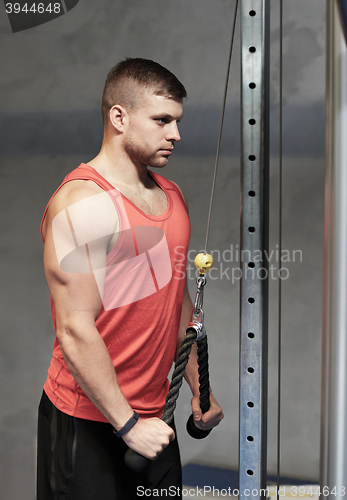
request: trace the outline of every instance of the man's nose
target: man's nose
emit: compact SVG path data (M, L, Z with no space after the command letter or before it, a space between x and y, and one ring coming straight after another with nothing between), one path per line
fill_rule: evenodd
M181 137L178 128L177 122L172 122L167 135L166 139L169 141L177 142L181 140Z

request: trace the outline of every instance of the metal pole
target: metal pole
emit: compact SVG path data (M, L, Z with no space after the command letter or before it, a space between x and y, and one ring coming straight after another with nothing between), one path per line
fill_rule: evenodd
M270 6L268 0L242 0L241 5L241 56L242 64L241 101L242 105L241 118L241 242L241 266L242 272L240 310L240 403L239 455L239 495L249 500L266 496L267 431L268 309L268 260L265 253L268 249L269 215L269 42L269 12Z
M327 0L327 137L326 170L325 229L323 343L321 453L320 487L323 495L332 499L345 498L347 485L347 144L346 140L347 120L347 50L336 0Z

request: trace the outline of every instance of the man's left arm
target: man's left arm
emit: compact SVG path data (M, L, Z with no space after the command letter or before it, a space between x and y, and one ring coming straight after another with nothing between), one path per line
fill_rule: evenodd
M185 372L185 378L191 389L193 396L191 402L194 422L199 429L208 430L218 425L224 416L220 406L210 391L210 408L204 415L202 412L200 407L199 392L199 380L197 356L197 345L195 341L192 347L192 349ZM193 309L193 305L191 300L186 281L181 317L176 355L177 356L182 342L185 336L185 331L189 324Z

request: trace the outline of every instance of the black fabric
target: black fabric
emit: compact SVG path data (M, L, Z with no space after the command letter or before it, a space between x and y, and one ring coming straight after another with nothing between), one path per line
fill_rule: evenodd
M39 408L38 429L37 485L37 500L137 500L141 498L170 498L181 499L182 478L181 465L177 439L172 442L149 466L142 474L135 473L124 464L124 454L128 448L122 439L116 438L111 424L91 421L69 416L59 411L43 392Z

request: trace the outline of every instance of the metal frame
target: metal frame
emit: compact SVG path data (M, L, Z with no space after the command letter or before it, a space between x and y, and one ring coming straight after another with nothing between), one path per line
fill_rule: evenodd
M347 128L347 48L340 19L337 0L327 0L327 83L326 87L327 107L326 184L325 215L324 297L323 314L323 345L322 390L321 449L321 462L320 481L321 491L324 496L333 499L343 498L346 494L347 486L347 319L347 198L347 148L345 135Z
M268 315L268 263L265 253L268 249L269 217L269 30L270 9L269 0L241 0L241 53L242 64L241 101L242 105L241 122L241 207L241 267L242 271L240 311L240 408L239 451L239 495L248 499L266 497L267 427ZM262 263L253 257L259 256L259 250L263 256Z

